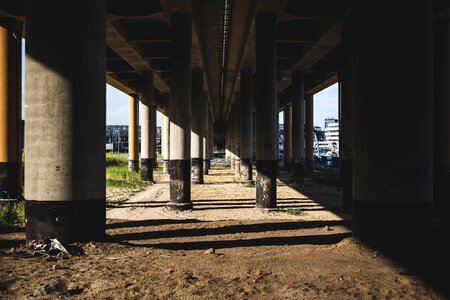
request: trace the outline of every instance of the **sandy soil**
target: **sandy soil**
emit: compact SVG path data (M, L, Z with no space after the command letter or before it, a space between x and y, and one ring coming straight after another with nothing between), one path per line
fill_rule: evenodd
M101 243L73 244L71 250L76 249L84 255L64 256L48 256L38 255L23 244L24 234L20 229L2 233L0 240L0 299L32 298L33 292L55 279L62 279L72 298L127 299L446 299L443 295L435 291L417 276L379 253L368 248L352 238L349 226L349 216L339 211L339 193L334 188L312 185L306 188L291 187L279 182L278 193L280 208L278 212L264 213L254 209L255 189L239 186L229 171L216 167L206 179L206 184L192 186L192 196L195 209L191 212L175 213L163 207L168 198L168 185L162 177L158 183L121 204L113 204L108 208L107 242ZM288 214L286 208L294 208L303 211L300 215ZM42 297L50 299L62 297L56 292Z

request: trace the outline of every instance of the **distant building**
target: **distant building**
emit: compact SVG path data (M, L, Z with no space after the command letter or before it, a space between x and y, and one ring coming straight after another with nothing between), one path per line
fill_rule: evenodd
M106 147L108 151L119 152L128 152L128 125L106 125ZM159 125L156 129L156 143L158 152L160 152L161 138L161 128ZM139 125L138 133L139 143L140 141L141 133L141 129Z

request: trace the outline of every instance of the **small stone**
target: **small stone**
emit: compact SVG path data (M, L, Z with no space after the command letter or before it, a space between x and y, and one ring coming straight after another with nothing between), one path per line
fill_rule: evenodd
M56 279L51 281L37 289L33 291L32 295L35 297L44 296L50 294L67 295L69 294L67 288L67 287L64 281L60 279Z
M53 265L52 268L54 270L59 270L63 268L59 265Z
M203 253L206 254L215 254L215 249L214 248L210 248L208 249Z
M328 225L324 227L324 231L333 231L333 229L329 226Z

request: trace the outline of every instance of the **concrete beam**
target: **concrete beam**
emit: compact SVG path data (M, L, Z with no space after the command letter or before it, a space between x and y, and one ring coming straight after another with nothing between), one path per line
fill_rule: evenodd
M107 45L117 53L121 57L135 70L139 72L148 71L153 70L153 69L149 62L144 58L142 53L128 42L123 33L121 33L119 29L111 23L107 23L106 26ZM160 78L159 74L155 72L154 75L154 86L161 92L169 92L169 86Z
M307 71L332 50L340 43L341 37L341 24L337 22L331 25L321 36L321 37L310 50L306 53L291 67L291 71ZM290 74L286 73L281 79L278 83L278 91L281 92L288 87L291 83Z

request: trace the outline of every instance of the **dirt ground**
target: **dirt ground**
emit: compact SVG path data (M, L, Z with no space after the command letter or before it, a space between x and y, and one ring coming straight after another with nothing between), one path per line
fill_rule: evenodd
M289 186L280 181L278 187L279 211L267 213L254 210L255 188L239 186L228 169L215 166L205 180L205 185L192 185L192 197L195 209L189 212L177 213L164 208L169 196L167 178L160 176L158 183L124 202L113 203L108 207L107 242L76 244L68 247L80 255L38 255L24 244L24 234L22 228L3 231L0 237L0 299L32 298L42 286L60 278L64 289L39 297L46 299L65 297L85 299L334 299L446 299L445 295L439 293L418 276L377 251L373 251L351 237L350 217L339 210L339 190L311 183L304 187Z

